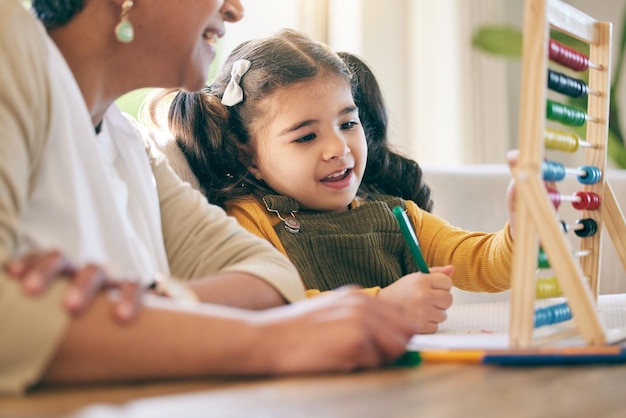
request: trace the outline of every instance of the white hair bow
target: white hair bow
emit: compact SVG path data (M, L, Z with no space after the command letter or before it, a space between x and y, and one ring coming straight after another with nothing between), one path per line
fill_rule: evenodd
M247 72L251 65L251 62L247 60L241 59L233 63L231 74L231 78L224 92L221 103L226 106L233 106L243 101L243 91L240 85L241 77Z

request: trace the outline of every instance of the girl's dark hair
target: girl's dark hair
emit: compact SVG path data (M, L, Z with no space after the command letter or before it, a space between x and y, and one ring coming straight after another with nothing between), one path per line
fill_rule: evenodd
M353 54L346 52L337 53L348 66L353 74L352 83L355 103L359 110L359 116L364 129L368 147L368 158L363 181L361 185L361 192L374 192L401 197L407 200L412 200L421 208L430 212L433 206L429 187L424 183L422 171L417 162L400 154L392 149L387 137L388 117L387 110L381 89L373 73L367 64L361 59Z
M62 26L68 22L74 15L82 10L83 6L83 0L32 0L31 7L34 13L44 25L47 30L53 29L57 27Z
M432 208L429 188L423 183L421 169L417 163L392 151L387 139L387 113L380 88L370 69L357 57L345 53L337 54L322 43L314 41L302 33L285 28L272 37L248 41L235 48L212 83L199 92L177 92L169 108L168 125L205 194L210 202L222 206L230 199L241 196L273 193L264 183L256 179L248 170L249 156L245 150L250 142L249 126L267 111L258 103L283 87L325 74L343 77L350 83L368 144L368 160L361 192L384 193L412 200L426 211ZM244 93L244 101L228 108L220 102L230 78L233 63L242 59L251 61L250 69L241 77L240 85ZM150 109L153 114L160 101L169 94L165 92L150 104Z
M222 206L229 200L238 196L271 192L263 182L256 179L248 170L249 156L245 150L251 139L247 128L267 111L258 103L283 87L325 74L342 77L350 84L351 75L347 66L336 53L323 44L312 40L305 35L291 29L285 29L270 37L248 41L234 49L211 84L197 93L177 92L171 104L168 116L168 126L210 202ZM245 97L241 103L228 107L220 102L230 78L233 63L242 59L251 61L250 69L241 78L240 84ZM151 114L160 100L167 96L167 92L150 104Z

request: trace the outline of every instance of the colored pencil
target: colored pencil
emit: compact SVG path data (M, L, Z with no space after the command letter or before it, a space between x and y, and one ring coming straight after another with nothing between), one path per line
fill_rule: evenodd
M626 364L626 348L621 346L587 346L583 347L553 347L518 349L509 349L491 350L437 349L417 351L407 351L395 364L401 366L415 366L423 362L443 362L489 364L504 366L532 366L602 364Z
M429 269L421 251L418 239L412 226L403 208L399 206L393 207L393 212L399 224L403 236L409 247L411 254L415 261L420 272L425 273L429 273Z

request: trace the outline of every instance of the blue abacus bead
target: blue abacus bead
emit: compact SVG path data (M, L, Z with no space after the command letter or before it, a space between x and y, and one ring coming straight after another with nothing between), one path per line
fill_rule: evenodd
M554 314L554 323L558 323L566 321L572 319L572 315L571 310L567 303L562 303L552 307Z
M534 315L534 328L538 328L546 325L547 324L546 317L546 313L545 311L537 310Z
M564 165L560 163L552 161L543 161L542 163L543 181L559 181L563 179L566 174L566 170Z
M554 324L566 321L573 318L572 317L571 309L570 309L567 303L563 303L551 306L537 309L535 312L534 323L535 328Z
M602 178L602 174L600 169L595 166L585 165L578 168L586 173L578 176L578 181L582 184L594 184L598 182Z
M547 308L541 308L536 310L535 314L534 323L534 328L537 328L549 325L553 323L553 314L551 310Z
M598 227L596 221L590 218L580 219L576 221L576 224L584 225L582 229L576 229L575 232L576 235L581 238L593 236L597 231Z

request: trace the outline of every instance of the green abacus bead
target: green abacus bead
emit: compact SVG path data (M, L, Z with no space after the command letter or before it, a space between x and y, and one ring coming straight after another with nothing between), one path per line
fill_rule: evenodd
M551 120L556 121L569 126L582 126L586 121L586 114L581 110L548 100L546 110L546 117Z
M546 253L542 250L539 251L538 260L538 268L542 269L546 269L550 267L550 264Z

